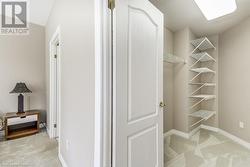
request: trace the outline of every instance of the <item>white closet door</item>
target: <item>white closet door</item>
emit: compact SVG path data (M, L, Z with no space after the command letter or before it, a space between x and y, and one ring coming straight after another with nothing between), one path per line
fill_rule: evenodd
M113 167L163 167L163 110L159 105L163 98L163 63L163 14L147 0L116 0L114 23L114 35L115 79L114 114L114 123L115 127L114 132L114 159Z

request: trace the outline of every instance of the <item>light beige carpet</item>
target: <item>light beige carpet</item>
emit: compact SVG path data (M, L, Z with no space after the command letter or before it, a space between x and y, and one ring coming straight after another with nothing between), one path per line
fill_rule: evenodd
M26 137L13 140L6 141L0 142L0 167L61 167L60 160L59 162L58 155L58 151L57 142L58 141L49 139L48 135L44 132L38 134Z
M250 167L250 150L243 147L229 139L224 136L217 133L205 130L201 130L198 132L188 140L175 135L167 136L164 141L165 145L165 152L164 156L165 160L165 167Z

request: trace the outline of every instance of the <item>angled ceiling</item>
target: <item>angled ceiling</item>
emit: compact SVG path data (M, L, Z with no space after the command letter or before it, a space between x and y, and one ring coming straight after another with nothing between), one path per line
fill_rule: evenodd
M29 5L28 6L28 22L33 23L39 25L45 26L49 17L51 11L55 0L27 0ZM11 12L7 12L6 15L6 16L11 17ZM11 10L9 7L7 10Z
M30 4L30 22L40 25L46 25L50 12L51 11L55 0L29 0Z
M222 32L237 24L243 20L250 16L250 0L236 0L238 9L233 13L211 21L207 21L206 19L196 4L193 0L150 0L156 7L164 13L165 17L165 26L173 31L177 31L186 27L190 27L192 31L196 34L201 36L204 35L208 35L217 34Z

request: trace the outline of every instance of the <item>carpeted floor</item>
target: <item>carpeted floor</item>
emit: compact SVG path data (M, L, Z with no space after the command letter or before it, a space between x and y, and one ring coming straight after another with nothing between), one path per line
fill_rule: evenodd
M224 136L217 133L205 130L201 130L195 134L191 139L185 139L175 135L167 136L164 141L165 145L165 152L164 156L165 160L165 167L250 167L250 150L243 147L229 139Z
M58 158L58 151L57 142L58 141L49 139L47 133L43 132L38 134L26 137L13 140L5 141L0 142L0 167L61 167L61 165Z
M165 138L165 155L164 153L165 161L165 167L250 167L250 150L243 147L229 139L217 133L205 130L201 130L198 132L188 140L175 135L172 135ZM13 140L0 142L0 167L61 167L57 154L58 150L57 145L57 141L49 139L48 135L44 132L35 135Z

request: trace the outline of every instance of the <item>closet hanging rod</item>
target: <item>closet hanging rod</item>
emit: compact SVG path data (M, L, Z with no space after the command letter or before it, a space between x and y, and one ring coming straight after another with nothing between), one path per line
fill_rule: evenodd
M185 64L188 62L182 58L169 53L168 53L164 55L163 63L164 62L175 64L184 63Z

